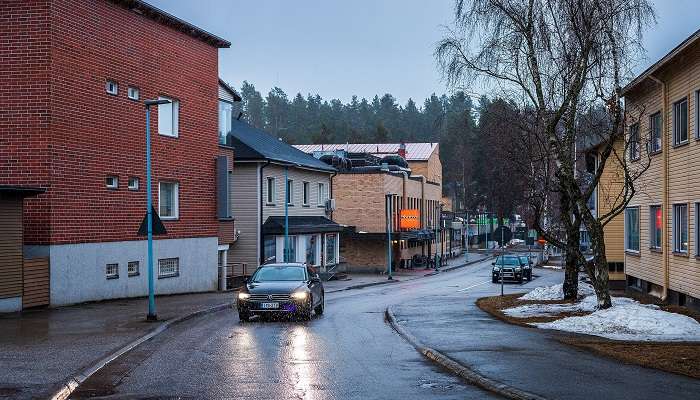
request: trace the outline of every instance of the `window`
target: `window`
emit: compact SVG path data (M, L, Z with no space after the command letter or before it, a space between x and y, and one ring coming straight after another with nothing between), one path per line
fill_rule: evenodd
M306 255L305 259L308 266L318 265L316 254L316 244L317 242L316 235L307 235L306 238Z
M276 260L276 236L265 236L264 241L264 258L263 263L273 262L277 261Z
M117 279L119 276L119 271L118 264L114 263L110 263L112 264L106 264L106 279Z
M673 104L673 130L674 146L688 142L688 100L685 98Z
M636 160L640 158L640 148L639 127L639 123L631 125L629 129L629 150L630 160Z
M139 178L135 177L130 177L128 181L128 189L131 190L138 190L139 188Z
M657 112L649 117L650 137L650 142L649 147L650 153L660 152L662 148L662 117L660 112Z
M139 100L140 96L140 92L138 88L129 86L127 92L127 97L130 99L135 100Z
M639 242L640 238L639 221L639 207L631 207L625 209L625 250L631 251L638 252L640 248L640 244Z
M117 189L118 187L118 177L116 176L107 176L105 180L106 187L112 189Z
M695 255L696 255L700 256L700 203L695 203Z
M231 131L232 127L233 113L233 106L230 102L219 100L219 144L227 144L227 136Z
M158 278L165 278L179 276L179 258L167 258L163 259L158 259Z
M334 265L338 263L337 257L338 241L338 234L335 233L326 235L325 258L325 262L327 266Z
M662 243L662 223L663 219L662 214L662 210L661 206L655 205L650 207L650 212L649 216L650 220L650 248L655 249L661 249Z
M309 182L303 182L302 191L302 197L304 207L309 205L309 189L310 185Z
M170 103L158 105L158 133L161 135L173 137L178 137L179 133L179 101L165 97L159 97L159 100L168 100Z
M677 204L673 206L673 234L674 252L679 253L688 253L688 208L687 204Z
M296 236L288 236L288 241L286 246L287 256L284 261L287 262L295 262L296 260Z
M132 262L128 262L127 269L128 276L138 276L139 274L139 261L130 261Z
M293 185L294 181L288 179L287 182L287 186L285 194L287 204L289 205L293 205L294 203L294 194Z
M177 219L179 216L179 204L178 200L179 184L175 182L159 182L159 215L161 219Z
M318 195L317 201L317 205L320 207L325 207L326 195L326 187L324 183L318 183L318 191L317 195Z
M274 205L276 197L275 188L276 188L275 179L274 177L268 177L267 180L267 196L266 203L269 205Z
M118 95L118 83L112 80L107 80L105 87L107 93L113 95Z

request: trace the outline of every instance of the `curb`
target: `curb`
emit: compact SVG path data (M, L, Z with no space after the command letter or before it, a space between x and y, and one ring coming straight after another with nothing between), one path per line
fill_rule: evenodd
M94 374L119 357L132 350L141 344L164 332L172 326L190 319L226 309L232 307L232 303L225 303L197 311L191 313L165 322L160 325L146 334L136 339L110 354L100 359L92 365L81 371L64 382L49 398L52 400L65 400L84 382Z
M378 282L374 282L365 284L360 284L352 286L349 286L345 288L328 291L325 293L333 293L350 290L359 289L375 286L381 285L408 281L430 276L433 276L439 273L432 272L424 275L408 276L407 275L407 279L403 279L395 278L392 280L388 280ZM488 256L462 264L441 269L440 272L445 272L450 271L467 266L481 262L492 257Z
M469 383L488 391L512 400L548 400L541 396L521 390L511 386L486 377L478 373L473 369L457 362L436 350L424 345L406 329L399 325L393 312L391 307L387 307L385 311L386 319L394 330L420 353L434 363L446 369Z

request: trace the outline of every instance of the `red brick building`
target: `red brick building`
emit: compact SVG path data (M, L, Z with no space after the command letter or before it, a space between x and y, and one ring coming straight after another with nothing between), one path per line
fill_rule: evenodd
M218 49L231 45L226 41L143 2L132 0L7 0L0 3L0 185L28 186L46 189L44 194L24 200L24 249L25 257L49 257L51 305L146 294L146 245L137 232L145 211L145 99L168 98L174 103L152 109L153 202L169 233L158 237L155 246L157 293L216 289L219 219L217 215L217 157L221 152L218 145Z

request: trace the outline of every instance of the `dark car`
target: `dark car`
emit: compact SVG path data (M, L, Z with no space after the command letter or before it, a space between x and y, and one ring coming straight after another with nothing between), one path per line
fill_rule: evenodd
M521 265L523 269L523 272L524 278L531 282L532 278L532 261L531 261L529 256L525 256L521 255L519 256L521 263Z
M502 276L504 281L507 280L515 280L522 284L523 280L523 268L519 257L514 255L504 255L502 256L498 256L492 264L492 282L495 283L500 282Z
M259 314L268 314L273 313L299 316L306 320L310 319L314 310L318 316L324 312L324 289L321 281L317 274L305 265L296 263L280 263L261 265L248 280L238 295L237 306L240 320L244 322L249 320L251 316Z

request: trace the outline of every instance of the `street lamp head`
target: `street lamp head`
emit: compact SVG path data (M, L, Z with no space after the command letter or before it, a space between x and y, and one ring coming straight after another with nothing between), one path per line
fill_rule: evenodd
M163 99L156 99L152 100L145 100L144 103L146 107L148 107L154 105L168 104L172 101L164 99Z

